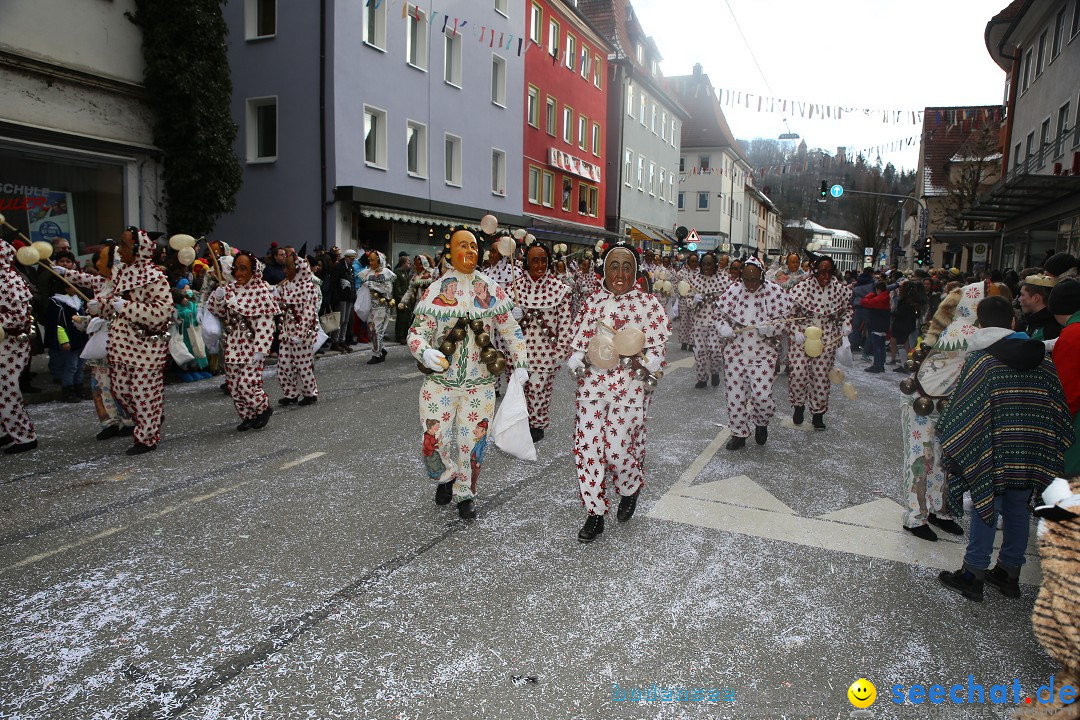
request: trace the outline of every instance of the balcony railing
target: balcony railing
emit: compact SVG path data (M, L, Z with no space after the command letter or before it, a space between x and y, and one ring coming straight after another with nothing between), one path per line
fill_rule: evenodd
M1070 175L1075 174L1080 175L1080 124L1073 128L1063 128L1054 141L1041 144L1040 148L1029 156L1022 162L1017 162L1007 174L1005 180L1008 181L1022 175L1036 174L1047 167L1048 162L1055 161L1051 169L1057 171L1050 173L1056 175L1066 174ZM1066 155L1070 149L1074 152L1071 157Z

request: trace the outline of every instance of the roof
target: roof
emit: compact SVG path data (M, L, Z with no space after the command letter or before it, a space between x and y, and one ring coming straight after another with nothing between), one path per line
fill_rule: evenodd
M678 101L691 117L682 124L681 141L681 148L720 147L730 147L745 164L750 164L741 143L735 138L725 117L708 75L699 71L700 66L695 66L695 73L691 75L669 77L667 81Z
M1003 51L1007 51L1010 47L1015 47L1015 43L1007 44L1010 36L1015 26L1027 11L1033 0L1014 0L1008 6L997 14L988 22L984 32L984 41L987 49L993 60L1006 72L1010 72L1012 58Z
M836 231L825 227L807 219L799 220L791 221L785 224L785 227L792 228L796 228L811 231L820 234L833 235Z
M923 197L947 196L949 183L949 166L960 158L974 158L974 153L970 152L970 142L976 134L988 127L999 139L996 151L983 157L984 160L1000 159L1000 131L1004 110L1000 104L962 107L928 107L924 109L921 152Z

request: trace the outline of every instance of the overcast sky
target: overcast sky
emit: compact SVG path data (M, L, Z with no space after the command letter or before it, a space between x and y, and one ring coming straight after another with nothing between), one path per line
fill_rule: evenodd
M910 111L932 106L966 106L1002 103L1006 75L991 59L982 38L988 21L1009 4L1003 0L631 0L646 33L652 36L664 60L660 65L665 76L691 74L694 63L700 63L715 87L805 102L858 108L908 110L905 123L883 123L880 112L870 117L846 114L840 119L806 119L790 112L786 115L790 130L801 135L808 145L835 152L837 145L852 149L885 145L921 134L921 124L910 123ZM724 106L725 114L737 138L776 137L785 130L783 113L757 112L756 97L751 111ZM899 168L916 168L918 139L909 149L881 154Z

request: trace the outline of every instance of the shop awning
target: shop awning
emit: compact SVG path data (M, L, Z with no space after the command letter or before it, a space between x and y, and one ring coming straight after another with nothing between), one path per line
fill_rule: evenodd
M1080 193L1080 176L1033 174L1014 171L959 215L960 220L979 220L1006 223L1017 218L1074 194Z
M637 242L646 242L669 246L672 242L659 231L646 225L627 223L627 226L630 230L630 235L631 239Z
M600 240L613 240L618 238L617 234L600 227L534 215L529 213L525 213L526 218L530 221L530 226L526 229L538 238L559 242L575 243L591 245Z
M422 225L452 227L456 225L477 225L478 221L452 217L392 209L361 206L360 212L363 216L372 218L392 221L413 223Z

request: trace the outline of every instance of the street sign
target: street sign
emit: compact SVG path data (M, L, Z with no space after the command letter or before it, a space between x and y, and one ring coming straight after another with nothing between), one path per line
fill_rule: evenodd
M973 247L972 258L972 262L983 262L987 261L988 247L986 243L975 243Z
M693 252L697 250L699 239L695 229L691 228L686 238L687 245L687 249Z
M688 250L692 251L696 251L697 249L697 243L692 242L687 245Z
M865 248L864 249L864 256L871 257L874 253L874 249L871 247L867 247Z
M835 184L830 187L829 192L831 196L835 198L839 198L843 195L844 191L843 187L839 184Z

